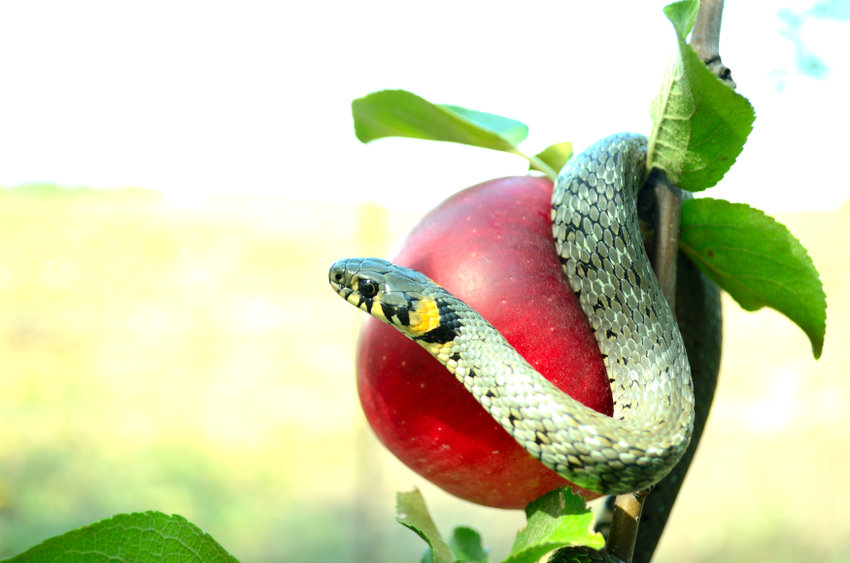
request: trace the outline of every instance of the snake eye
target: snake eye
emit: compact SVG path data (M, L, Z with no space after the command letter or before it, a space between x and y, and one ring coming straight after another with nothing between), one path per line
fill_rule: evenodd
M358 284L358 290L360 294L364 297L368 299L372 298L378 293L379 287L378 283L372 280L368 279L361 279Z

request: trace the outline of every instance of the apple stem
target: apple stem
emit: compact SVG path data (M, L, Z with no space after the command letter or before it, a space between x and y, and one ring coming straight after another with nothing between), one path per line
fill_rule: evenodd
M540 171L553 182L556 181L559 171L556 171L543 161L535 156L525 154L518 150L514 153L522 157L528 161L530 165L530 169Z

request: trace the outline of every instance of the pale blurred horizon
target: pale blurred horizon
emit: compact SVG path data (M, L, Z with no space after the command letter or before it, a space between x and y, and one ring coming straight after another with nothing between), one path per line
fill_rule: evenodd
M173 203L192 208L219 194L257 194L353 204L369 201L394 209L430 208L458 189L494 177L524 173L526 164L521 158L481 149L396 139L361 145L353 136L350 101L377 89L405 88L438 103L450 103L519 119L531 127L526 149L531 154L554 142L571 141L577 150L620 130L649 133L649 104L657 92L674 45L674 32L661 10L668 0L593 2L431 2L427 6L383 0L360 3L280 3L255 0L233 5L198 1L126 3L92 0L69 2L44 0L0 5L0 73L8 87L0 95L1 155L0 186L45 182L61 185L112 188L129 186L159 190ZM850 85L850 60L846 57L848 16L835 4L810 0L786 0L770 3L726 2L720 51L738 84L738 91L756 107L756 125L741 157L712 196L749 203L769 212L836 209L850 193L850 179L834 170L845 159L841 132L850 129L850 114L843 110Z

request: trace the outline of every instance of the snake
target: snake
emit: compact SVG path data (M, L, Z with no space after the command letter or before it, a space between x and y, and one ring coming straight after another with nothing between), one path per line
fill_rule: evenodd
M555 181L551 203L553 242L566 277L593 332L609 378L614 406L612 416L596 412L557 388L527 362L488 321L461 300L422 273L378 258L347 258L333 263L328 274L331 287L346 301L402 332L432 354L526 451L573 484L603 494L619 494L648 489L664 477L677 463L689 445L694 423L694 396L689 364L681 334L644 249L637 213L637 195L646 178L647 139L639 134L619 133L602 139L568 160Z

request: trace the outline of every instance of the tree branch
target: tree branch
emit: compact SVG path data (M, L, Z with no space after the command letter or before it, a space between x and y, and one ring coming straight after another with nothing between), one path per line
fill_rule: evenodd
M685 340L692 362L703 362L701 366L692 366L697 399L695 427L691 445L679 465L657 485L650 517L651 527L638 536L638 528L649 490L616 496L606 547L608 553L626 562L648 562L651 558L692 458L702 432L714 394L720 355L720 315L719 292L715 286L706 280L685 260L688 287L698 288L690 300L685 296L684 303L692 309L685 312L688 317L698 319L705 331L694 340L694 334L685 335ZM656 171L648 179L644 192L651 200L649 215L653 217L649 229L653 234L648 248L659 283L674 315L676 311L679 252L678 247L681 207L684 194L661 173ZM702 0L692 36L691 45L701 59L718 78L734 89L736 85L728 68L722 63L719 52L720 31L724 0ZM635 558L635 545L639 550Z
M722 63L719 51L720 29L724 4L724 0L702 0L690 43L702 60L716 76L734 89L737 85L732 78L730 70Z
M668 182L665 176L658 171L651 175L643 189L645 194L649 196L654 208L650 212L654 218L652 228L654 234L650 251L654 269L663 293L675 316L678 248L681 204L682 198L680 190ZM638 491L631 493L617 496L614 504L609 535L606 544L606 549L609 554L627 562L632 562L643 505L650 491Z
M657 485L650 515L651 527L638 536L638 526L649 491L617 496L615 500L607 548L610 553L627 562L642 562L650 560L687 471L703 429L713 397L716 381L720 342L719 316L705 323L708 344L687 342L689 348L700 348L700 361L705 356L704 366L693 366L697 399L697 413L692 443L679 465ZM651 229L654 233L650 252L653 256L653 266L664 294L672 310L676 314L678 246L682 193L660 173L654 173L648 181L648 187L654 200ZM691 46L714 74L732 88L736 86L729 69L722 63L719 52L720 30L724 0L702 0L691 40ZM700 286L701 292L685 303L691 308L686 314L690 316L710 315L713 310L719 311L719 293L715 287L709 288ZM688 280L697 280L700 276L689 270ZM637 557L633 556L636 544L638 548ZM695 312L701 306L707 307ZM692 362L699 361L693 356Z
M607 553L625 562L632 561L644 501L648 495L648 491L637 491L629 494L617 495L614 502L609 535L606 544Z
M677 260L682 198L682 192L659 173L652 181L650 187L653 191L656 211L654 245L654 258L653 267L664 295L675 317L676 310Z

